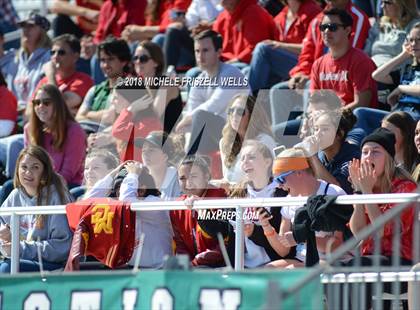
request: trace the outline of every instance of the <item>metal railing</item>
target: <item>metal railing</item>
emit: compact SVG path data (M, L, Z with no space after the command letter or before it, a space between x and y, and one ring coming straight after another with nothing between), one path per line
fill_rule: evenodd
M300 205L304 205L307 201L307 197L281 197L279 198L236 199L226 199L204 200L194 202L194 209L201 209L236 208L236 212L242 212L244 207L255 207L259 206L266 207L284 207ZM19 218L21 215L34 214L65 214L65 205L59 205L57 206L12 207L10 208L0 208L0 216L11 216L12 248L12 253L11 257L12 265L12 273L16 273L18 269L19 245ZM387 194L355 195L339 196L336 200L336 204L352 204L361 203L366 204L411 202L420 200L420 195L416 193L408 193L406 194ZM132 203L130 208L134 211L179 210L186 210L187 208L183 201L159 201L157 202L152 202ZM237 227L235 257L235 270L243 270L243 242L244 238L243 231L243 217L239 215L239 221L237 221ZM332 259L343 254L338 250L333 253ZM391 213L387 212L386 219L398 209L393 208ZM357 246L354 243L352 247Z

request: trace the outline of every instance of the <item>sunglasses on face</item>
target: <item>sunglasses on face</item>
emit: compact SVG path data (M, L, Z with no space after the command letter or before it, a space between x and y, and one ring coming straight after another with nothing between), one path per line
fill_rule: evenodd
M244 116L246 113L246 109L244 108L229 108L228 110L228 114L231 115L236 114L238 116Z
M286 181L285 178L293 173L295 171L289 171L284 173L283 173L276 177L275 180L275 181L281 185L285 184Z
M51 55L52 56L56 54L59 56L63 56L67 54L67 52L66 51L62 49L57 49L59 50L52 50L50 51Z
M339 27L346 27L342 24L334 23L324 23L326 24L321 24L320 23L319 28L321 32L325 32L327 29L331 32L335 32L337 31Z
M36 99L32 100L32 102L34 106L38 106L42 104L45 106L49 106L52 102L52 99L47 98L45 99Z
M137 56L139 55L137 55L133 57L133 62L139 61L140 63L144 64L148 62L148 61L152 58L146 55Z

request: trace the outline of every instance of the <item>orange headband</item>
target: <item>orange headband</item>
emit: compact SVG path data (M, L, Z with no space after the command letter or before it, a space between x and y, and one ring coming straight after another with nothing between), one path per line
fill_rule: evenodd
M303 170L309 168L310 166L306 158L302 157L285 157L281 158L276 158L273 164L273 176L277 176L285 172L290 171Z

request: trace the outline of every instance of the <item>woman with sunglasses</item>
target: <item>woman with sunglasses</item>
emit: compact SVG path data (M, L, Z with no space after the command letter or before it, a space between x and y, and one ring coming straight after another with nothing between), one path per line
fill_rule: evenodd
M69 228L66 216L61 214L55 215L25 215L20 217L20 230L19 247L20 263L19 270L25 272L40 271L39 259L42 259L43 269L48 270L58 269L63 267L67 259L72 239L72 234ZM49 155L41 146L29 146L22 151L17 159L17 167L14 178L14 189L0 208L37 206L46 205L62 205L70 202L70 196L61 177L53 169L53 164ZM0 251L5 258L0 263L0 273L9 273L11 265L10 257L11 251L11 234L9 225L2 225L10 222L8 218L0 218ZM41 257L37 257L40 250Z
M381 0L381 6L383 10L383 16L370 28L368 38L365 44L364 50L372 59L378 67L384 64L402 52L402 46L407 35L415 23L419 21L419 15L416 0Z
M223 128L222 135L219 146L222 162L223 177L225 182L239 182L243 179L244 174L240 167L240 161L238 156L245 141L250 139L259 141L272 150L277 146L273 138L269 120L267 115L260 104L258 104L255 97L246 95L237 95L232 100L228 107L228 118L225 127Z
M292 148L283 151L276 158L273 167L273 174L276 175L275 180L282 188L288 192L288 197L320 195L345 195L346 193L338 186L319 179L315 176L314 171L311 167L310 162L302 149ZM284 257L288 255L292 247L296 246L296 256L291 259L283 259L271 262L270 267L286 268L303 267L306 257L307 249L305 244L296 244L292 231L292 227L296 211L303 206L281 207L281 222L279 232L270 222L270 217L260 213L259 217L264 233L270 244L280 256ZM327 251L327 244L331 244L331 251L341 245L344 235L340 232L329 233L325 232L316 232L317 248L319 256L322 261Z
M52 159L55 171L63 176L69 188L81 185L83 180L84 162L86 151L86 135L81 127L70 114L62 94L55 85L47 84L40 87L33 100L31 115L29 122L25 125L24 132L24 139L25 145L36 145L44 147Z
M116 120L112 128L112 134L117 140L119 147L122 160L126 160L135 159L141 162L141 151L134 149L133 138L130 132L134 131L134 138L144 138L149 132L154 131L162 130L170 134L178 119L182 112L183 105L179 89L174 86L161 86L156 81L164 79L164 58L161 48L155 43L148 41L142 41L138 46L135 51L133 60L135 71L139 78L144 81L142 86L133 95L133 100L120 100L116 106L116 110L119 115ZM124 97L128 90L123 90L119 93ZM146 83L154 78L157 78L154 83Z

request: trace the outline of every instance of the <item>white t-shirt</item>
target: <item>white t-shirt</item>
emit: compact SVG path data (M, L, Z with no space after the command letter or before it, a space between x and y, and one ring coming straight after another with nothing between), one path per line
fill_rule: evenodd
M345 191L338 186L330 183L328 183L322 180L317 180L321 183L315 195L346 195ZM282 207L281 212L282 218L289 219L293 223L296 212L298 209L303 207L303 205L297 206ZM296 246L296 259L300 260L300 261L304 262L306 257L306 243L301 243ZM319 231L314 234L318 237L325 237L334 233L330 232L325 232ZM319 253L319 257L324 257L323 253ZM328 188L326 188L328 184ZM290 197L290 195L287 196Z

